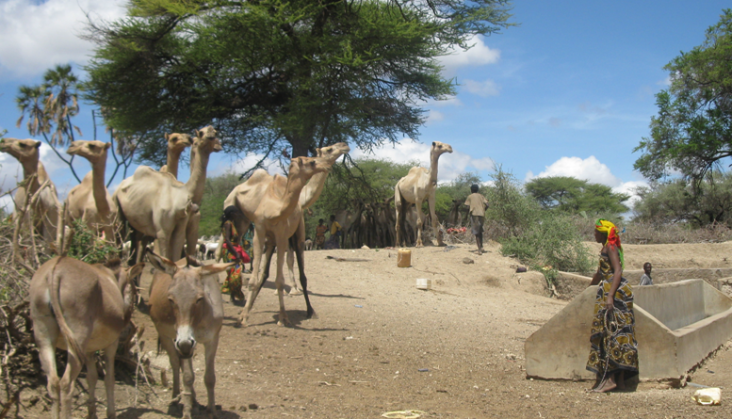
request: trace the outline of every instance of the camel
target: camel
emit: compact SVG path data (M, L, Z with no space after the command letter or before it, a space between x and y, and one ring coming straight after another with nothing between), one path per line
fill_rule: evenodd
M117 215L117 210L105 185L105 171L107 159L107 151L112 144L98 141L75 140L70 146L66 153L73 155L78 155L87 159L91 163L92 171L87 174L79 185L75 186L69 193L66 202L65 224L70 225L73 221L81 220L93 231L103 231L106 240L114 241L114 225Z
M412 167L407 175L399 180L395 188L396 223L395 228L397 246L402 245L403 239L401 230L404 216L410 203L416 206L418 218L416 247L423 247L422 236L423 222L422 203L426 198L428 202L432 227L434 233L438 241L438 245L443 245L441 238L438 233L437 218L435 214L435 193L437 184L438 158L445 153L453 153L452 147L447 144L433 141L430 154L430 170L420 167Z
M191 170L190 177L186 185L192 193L192 202L200 208L205 190L205 182L210 154L214 152L219 152L223 149L220 142L216 135L216 131L212 126L208 126L200 130L196 130L196 137L193 142L191 150L191 162L190 166ZM200 220L201 216L199 212L195 212L189 219L186 229L186 253L191 256L195 257L197 250L198 233ZM174 261L181 255L175 255Z
M107 397L107 418L116 418L114 392L114 365L119 336L123 329L130 320L134 306L136 288L132 280L141 273L145 264L140 263L128 269L122 269L118 259L105 265L99 264L91 265L69 257L55 257L42 265L32 277L29 293L31 318L34 326L34 335L41 363L47 378L47 388L52 402L51 415L52 419L71 419L73 386L84 363L87 368L88 398L88 418L96 418L96 401L95 390L98 377L95 352L104 349L106 361L105 385ZM58 378L55 352L56 348L67 350L68 356L67 366L62 377Z
M307 279L304 274L303 242L305 237L303 214L299 201L301 193L306 184L315 174L327 171L331 166L328 160L323 158L297 157L292 159L287 178L277 175L267 182L263 194L252 195L262 197L255 201L245 194L236 196L236 205L248 220L254 223L253 254L253 269L252 278L249 283L247 301L240 318L240 324L245 325L253 303L268 275L269 262L276 246L277 252L277 273L275 282L278 290L280 309L278 325L289 322L285 313L282 289L284 280L283 269L289 239L295 235L298 242L295 245L298 264L300 268L300 280L307 307L307 317L311 318L314 314L307 292ZM255 173L245 184L254 183L239 190L255 190L263 187L258 183L261 179L268 180L261 174ZM263 251L264 253L266 244L265 273L260 273Z
M184 419L190 419L192 407L195 401L193 385L195 378L192 366L192 358L197 342L203 343L205 350L205 368L204 379L208 396L208 413L213 416L215 412L215 359L224 313L223 302L218 281L214 275L230 267L232 263L199 266L187 256L183 261L187 262L183 266L150 252L148 256L151 263L157 269L150 287L149 302L149 313L158 333L160 344L167 352L173 373L173 400L180 394L180 370L182 365L184 385L182 396Z
M132 236L132 262L141 259L138 242L143 241L143 248L150 238L156 239L160 247L159 251L162 256L172 260L179 259L186 241L186 234L190 219L198 214L199 205L194 202L195 197L202 197L205 185L206 167L210 153L221 150L220 141L214 136L209 136L214 128L208 127L198 132L192 151L191 176L184 185L167 173L161 173L146 166L139 166L131 177L123 180L115 192L113 198L119 209L119 217L127 221L135 232ZM188 246L188 252L196 252L195 239L192 246Z
M172 174L177 180L178 174L178 169L180 156L186 148L191 146L192 144L191 136L187 134L175 133L170 134L166 133L164 137L167 142L167 164L160 168L160 172L166 172Z
M56 231L58 223L58 210L60 206L55 186L49 177L39 158L39 150L42 142L29 139L4 138L0 143L0 152L4 152L9 154L19 161L23 168L23 179L29 184L20 184L14 197L16 211L25 207L27 199L35 194L44 183L48 182L47 186L41 191L37 205L33 209L33 225L36 232L44 237L47 243L53 243L56 237Z
M253 212L268 186L274 178L265 171L261 169L254 172L247 181L239 185L229 194L224 203L224 209L229 206L234 205L238 206L242 213ZM320 196L329 172L321 172L312 176L300 193L299 203L301 210L305 210L314 204ZM350 152L350 147L345 143L340 142L329 146L316 149L317 157L323 159L330 169L340 156ZM296 295L302 292L294 278L294 249L288 248L287 262L290 282L290 295ZM250 222L246 217L236 221L237 230L241 235L248 230ZM295 243L304 243L305 236L295 238ZM219 238L219 249L222 248L223 238ZM300 275L304 276L304 272L300 268ZM304 218L303 221L303 233L304 231Z

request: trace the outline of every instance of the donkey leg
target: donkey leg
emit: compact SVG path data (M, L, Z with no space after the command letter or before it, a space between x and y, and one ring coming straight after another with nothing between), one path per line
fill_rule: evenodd
M191 413L195 398L193 387L195 376L192 366L192 358L187 358L182 360L183 374L183 390L181 399L183 404L183 419L191 419Z
M207 390L208 402L208 413L210 417L216 417L215 396L215 386L216 382L215 369L215 360L218 344L218 331L212 342L205 345L205 360L206 364L205 369L204 382Z
M87 354L86 364L88 391L88 398L87 402L88 406L88 419L97 419L96 406L96 386L98 379L98 374L96 366L96 357L94 352L92 352Z
M52 402L51 415L52 419L59 419L60 399L60 386L56 363L54 343L58 334L58 330L56 326L55 334L49 336L45 327L43 327L44 334L44 338L40 337L42 325L44 325L44 322L34 322L35 341L37 342L39 349L39 356L42 366L47 378L47 389Z
M104 379L105 383L105 388L107 400L107 419L116 419L116 412L114 392L115 374L114 363L118 345L118 339L104 350L106 367L105 375Z
M81 363L78 355L71 350L67 351L68 357L67 366L63 376L60 381L60 400L61 402L60 411L62 419L71 419L72 401L72 397L74 389L74 383L81 370Z

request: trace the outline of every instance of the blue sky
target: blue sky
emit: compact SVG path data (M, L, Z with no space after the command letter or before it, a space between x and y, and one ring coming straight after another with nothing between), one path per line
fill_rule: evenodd
M703 43L706 28L718 22L722 9L731 5L723 1L658 0L601 2L518 0L514 4L512 21L519 24L498 35L474 39L475 48L442 58L446 76L456 77L458 94L446 101L428 103L429 116L417 144L406 138L399 146L378 150L375 156L399 161L416 160L427 161L430 142L441 141L452 145L455 152L440 159L439 181L449 181L463 171L477 171L486 181L497 163L523 181L536 176L568 175L610 186L624 193L647 183L632 167L639 154L632 151L643 137L648 135L650 118L657 113L654 94L667 86L668 74L662 67L681 53ZM112 19L124 14L123 1L63 0L36 1L0 0L0 128L7 129L9 137L30 138L26 129L14 127L19 114L14 101L20 84L39 85L43 72L57 63L84 64L93 46L77 37L83 27L84 11L96 18ZM44 146L41 157L63 197L76 184L65 166ZM218 155L213 159L208 172L215 175L228 170L243 171L259 158L255 155ZM0 190L10 188L19 169L12 158L0 153ZM92 139L90 106L85 104L78 121L86 139ZM76 170L83 176L90 168L80 161ZM187 179L187 168L181 168L181 179ZM357 149L353 156L365 156ZM119 175L113 185L121 181Z

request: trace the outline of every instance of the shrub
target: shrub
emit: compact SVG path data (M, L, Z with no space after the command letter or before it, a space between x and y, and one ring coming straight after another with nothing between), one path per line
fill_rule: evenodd
M72 236L67 256L92 264L97 263L101 263L118 256L119 250L108 241L97 238L94 232L90 230L84 222L78 220L73 222L74 233Z

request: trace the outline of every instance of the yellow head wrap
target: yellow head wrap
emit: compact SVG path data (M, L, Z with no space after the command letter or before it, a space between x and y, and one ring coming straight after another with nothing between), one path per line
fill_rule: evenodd
M624 268L624 256L622 247L620 239L617 228L613 223L607 220L603 219L598 219L595 224L596 230L607 235L607 239L604 245L611 244L617 247L621 264L621 268L625 269Z

